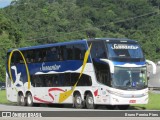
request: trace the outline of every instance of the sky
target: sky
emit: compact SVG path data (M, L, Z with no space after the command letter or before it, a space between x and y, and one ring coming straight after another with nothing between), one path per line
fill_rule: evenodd
M0 0L0 8L3 8L9 5L10 5L10 4L12 0Z

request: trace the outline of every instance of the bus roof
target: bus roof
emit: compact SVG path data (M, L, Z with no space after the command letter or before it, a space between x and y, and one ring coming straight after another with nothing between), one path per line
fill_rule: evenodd
M70 44L76 44L83 43L87 41L98 41L103 40L101 41L116 42L125 42L132 43L136 43L137 41L129 39L123 38L89 38L91 39L86 40L88 39L76 40L64 42L60 42L47 44L42 45L32 46L20 48L17 48L22 51L27 50L39 49L44 48L55 46L58 46ZM10 50L7 51L10 52L14 49L10 49Z
M102 40L110 42L123 42L132 43L136 43L138 41L134 40L133 40L125 38L96 38L92 39L89 40L93 41Z
M84 40L77 40L65 42L61 42L46 44L42 45L32 46L20 48L17 48L22 51L27 50L39 49L44 48L55 46L58 46L70 44L77 44L86 42L85 38ZM7 51L10 52L14 49L10 49L10 50Z

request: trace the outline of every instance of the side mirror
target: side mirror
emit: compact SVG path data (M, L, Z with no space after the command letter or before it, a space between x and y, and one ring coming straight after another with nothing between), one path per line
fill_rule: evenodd
M146 64L147 62L150 66L151 64L153 68L153 74L156 74L156 64L153 62L149 60L146 60Z

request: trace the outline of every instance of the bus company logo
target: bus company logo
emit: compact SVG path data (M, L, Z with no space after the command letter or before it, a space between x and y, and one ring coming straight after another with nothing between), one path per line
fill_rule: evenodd
M11 114L11 112L2 112L2 117L12 117Z
M59 70L61 67L61 65L55 65L57 64L54 65L46 66L44 62L42 64L42 68L41 66L40 71L46 71Z
M35 118L36 117L42 117L42 113L38 112L16 112L18 111L14 112L10 112L6 111L8 112L2 112L2 117L4 118L13 117L18 118L22 118L26 117L24 118L29 117L29 118L33 117Z
M138 49L138 46L133 45L121 44L115 44L110 48L115 49Z

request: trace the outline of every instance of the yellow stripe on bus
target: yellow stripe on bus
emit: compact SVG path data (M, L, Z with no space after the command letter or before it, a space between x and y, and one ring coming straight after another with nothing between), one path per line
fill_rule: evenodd
M75 89L77 85L79 80L80 80L81 77L87 62L90 52L92 45L92 43L89 48L86 52L85 54L83 63L81 71L79 77L77 81L71 90L64 92L65 93L60 93L59 102L60 103L61 103L67 99L73 92Z

